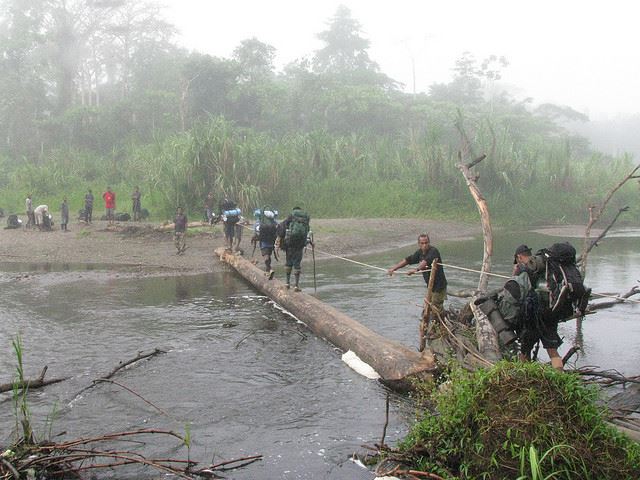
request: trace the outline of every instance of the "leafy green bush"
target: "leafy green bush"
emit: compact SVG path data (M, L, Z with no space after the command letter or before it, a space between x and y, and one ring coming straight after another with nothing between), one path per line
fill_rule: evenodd
M413 429L401 445L401 450L412 458L418 469L436 471L449 477L478 479L550 478L559 479L637 479L640 471L640 446L626 438L607 423L604 408L597 405L598 391L593 387L585 386L578 376L560 372L537 363L514 363L503 361L492 368L475 372L454 371L449 382L434 396L437 411L436 415L427 414Z

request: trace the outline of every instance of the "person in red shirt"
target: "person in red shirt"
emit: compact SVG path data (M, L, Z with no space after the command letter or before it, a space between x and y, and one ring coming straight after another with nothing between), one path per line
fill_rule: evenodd
M115 219L116 197L116 193L112 191L110 187L107 187L107 191L103 193L103 198L105 202L106 214L107 220L109 223L109 225L113 224Z

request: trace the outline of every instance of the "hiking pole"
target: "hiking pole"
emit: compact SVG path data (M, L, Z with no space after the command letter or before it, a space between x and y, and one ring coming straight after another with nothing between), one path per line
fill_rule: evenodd
M312 249L313 269L313 273L314 289L314 293L317 293L316 271L315 250L315 246L313 238L313 233L311 233L311 243Z
M253 259L255 254L257 243L257 239L256 241L253 237L251 240L251 243L253 243L253 248L251 258Z

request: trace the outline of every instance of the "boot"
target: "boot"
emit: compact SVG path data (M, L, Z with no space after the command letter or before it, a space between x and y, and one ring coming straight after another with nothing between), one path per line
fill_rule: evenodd
M292 271L291 267L287 267L285 268L286 276L286 288L289 289L290 287L290 283L291 271Z
M299 288L300 270L296 270L294 273L295 281L294 291L299 292L301 291L300 286Z

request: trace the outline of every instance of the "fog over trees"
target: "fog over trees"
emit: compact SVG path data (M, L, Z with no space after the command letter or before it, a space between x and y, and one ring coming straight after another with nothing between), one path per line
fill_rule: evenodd
M170 212L178 202L197 209L205 192L212 188L229 192L247 205L267 201L290 207L303 188L317 215L394 215L400 208L403 215L462 215L470 200L455 166L461 139L454 123L462 119L477 149L490 155L481 170L484 187L500 213L514 217L513 204L535 205L544 202L566 205L561 195L573 195L576 200L556 213L533 212L536 221L559 221L567 215L580 215L587 204L632 163L623 147L638 148L631 126L614 125L618 137L608 136L584 115L567 106L516 100L497 85L510 60L497 55L477 59L471 51L452 61L452 81L432 85L428 93L405 93L400 84L384 73L369 52L369 40L347 7L340 7L317 35L323 46L279 70L275 69L276 48L254 37L241 41L227 59L181 49L174 41L175 28L161 16L160 3L129 0L1 0L0 5L0 166L0 203L19 209L26 190L45 198L65 192L73 199L89 186L103 188L106 183L129 190L134 183L153 193L148 199L158 213ZM636 193L628 188L621 201Z

